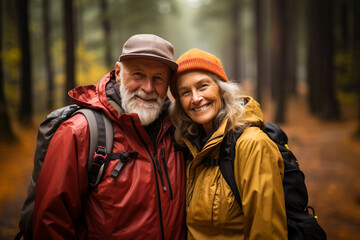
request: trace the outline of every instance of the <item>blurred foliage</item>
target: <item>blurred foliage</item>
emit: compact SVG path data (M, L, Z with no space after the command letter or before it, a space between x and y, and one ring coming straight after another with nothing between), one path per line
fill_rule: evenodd
M100 63L99 64L96 60L104 53L100 50L86 51L84 43L79 42L76 52L77 59L76 74L77 84L79 85L83 85L94 84L98 82L107 71L106 67Z
M18 64L21 58L21 53L19 48L14 46L6 49L2 52L2 58L4 61L4 62L6 65L5 69L6 69L10 79L14 79L14 80L19 78Z
M342 103L354 105L357 101L357 90L359 86L356 77L356 70L359 66L359 64L353 60L352 52L348 51L338 51L335 56L335 77L336 81L337 93L339 99Z

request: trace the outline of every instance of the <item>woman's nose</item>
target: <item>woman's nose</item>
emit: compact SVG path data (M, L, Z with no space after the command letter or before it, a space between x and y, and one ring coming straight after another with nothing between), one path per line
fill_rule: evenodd
M192 97L192 103L196 104L200 102L202 102L200 101L204 98L197 92L193 92Z

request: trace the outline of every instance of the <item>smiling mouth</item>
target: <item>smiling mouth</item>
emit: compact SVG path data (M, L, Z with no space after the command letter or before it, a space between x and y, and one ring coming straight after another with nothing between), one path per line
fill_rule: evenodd
M153 98L143 98L139 96L136 95L135 98L136 96L136 100L137 99L144 102L152 102L157 100Z
M193 111L198 112L205 110L210 106L210 103L206 104L204 106L197 108L192 108Z

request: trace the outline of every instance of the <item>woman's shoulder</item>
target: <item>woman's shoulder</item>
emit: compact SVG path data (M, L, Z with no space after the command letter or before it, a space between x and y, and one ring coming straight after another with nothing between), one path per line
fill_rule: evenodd
M243 134L239 137L236 143L235 150L235 156L240 159L242 159L242 165L245 165L250 162L254 164L261 164L264 162L269 163L274 161L277 162L281 159L281 156L277 146L267 135L261 128L257 127L249 127L244 130Z
M276 147L275 143L270 139L267 135L260 127L261 126L248 126L243 132L237 140L236 144L238 149L239 148L247 147L262 146L267 146Z

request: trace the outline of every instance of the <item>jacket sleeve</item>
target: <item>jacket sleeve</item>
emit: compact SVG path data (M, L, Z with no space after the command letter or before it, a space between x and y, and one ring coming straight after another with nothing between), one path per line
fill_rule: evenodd
M285 206L284 193L282 184L284 169L282 157L277 147L268 136L259 129L255 128L248 128L238 140L236 147L235 169L234 173L236 182L239 188L242 201L242 205L244 214L244 231L245 239L287 239L287 228Z
M87 177L86 165L88 157L89 141L89 132L86 119L80 113L61 125L54 135L49 145L48 149L37 185L36 198L34 207L33 226L33 239L78 239L77 232L78 226L82 212L82 201L86 195L88 182Z

